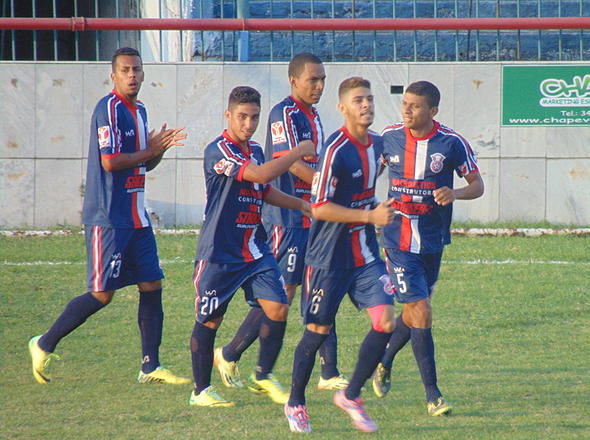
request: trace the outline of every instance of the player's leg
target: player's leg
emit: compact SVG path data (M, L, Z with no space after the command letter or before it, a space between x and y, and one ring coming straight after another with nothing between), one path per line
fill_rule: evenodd
M319 348L319 353L321 369L321 375L317 387L321 390L335 390L347 388L349 381L343 374L341 374L337 366L338 357L337 350L337 343L336 322L334 322L327 337Z
M383 262L377 261L354 270L354 281L349 290L349 295L357 307L366 309L371 319L371 328L365 337L361 345L356 365L348 387L344 390L338 391L334 396L334 403L349 414L358 429L367 432L377 431L377 425L366 413L363 402L360 397L362 387L371 376L380 361L386 345L395 326L394 320L393 299L387 274Z
M302 288L303 306L302 310L306 324L303 335L296 348L294 355L291 390L288 402L285 407L285 414L289 422L291 432L311 432L305 397L305 390L314 367L317 352L328 336L340 303L346 291L349 281L350 274L345 271L329 271L307 266L305 272L305 276Z
M203 406L234 406L233 402L228 401L219 396L211 384L211 373L214 361L214 344L217 330L221 324L228 304L241 282L240 273L241 265L236 265L235 271L229 270L224 266L200 260L196 262L193 278L196 293L195 306L196 318L190 342L193 376L195 386L189 401L190 405Z
M34 376L37 381L44 384L51 381L46 372L49 361L58 356L51 356L60 340L80 326L92 315L101 309L111 301L115 290L120 287L117 270L121 263L121 244L115 242L115 230L96 226L85 226L85 235L87 254L87 270L88 292L72 299L66 306L64 310L45 334L32 338L29 342L29 351L32 358Z
M256 301L265 313L261 321L259 335L260 345L258 361L256 368L256 373L250 376L248 388L253 391L267 394L274 402L284 404L287 399L287 394L272 374L273 369L281 349L286 328L288 311L288 302L281 274L276 261L272 255L267 255L256 261L255 267L249 278L242 286L249 303Z

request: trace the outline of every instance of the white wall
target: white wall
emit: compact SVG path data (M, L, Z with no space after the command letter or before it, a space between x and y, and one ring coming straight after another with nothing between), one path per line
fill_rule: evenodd
M465 136L475 149L486 185L485 196L475 201L455 203L455 220L487 222L523 220L582 225L590 225L590 127L500 127L501 63L412 63L378 64L326 63L327 86L319 108L328 134L338 128L342 122L336 108L337 88L341 80L353 75L361 75L371 80L376 99L376 118L373 128L378 131L389 123L398 121L401 96L389 94L390 85L406 85L421 78L439 85L442 94L441 109L437 119ZM109 63L43 63L13 62L0 65L0 227L42 227L80 223L82 201L81 188L84 183L90 118L95 103L111 89ZM185 147L169 152L159 167L147 176L147 201L167 226L201 223L205 199L205 192L201 159L204 146L224 129L223 111L229 91L236 85L251 85L263 94L262 122L266 120L270 107L289 93L286 63L183 63L179 64L145 64L146 78L139 98L147 105L150 125L155 128L165 121L171 126L186 126L189 137ZM266 124L262 123L254 139L264 142ZM387 183L382 177L380 186L382 195Z

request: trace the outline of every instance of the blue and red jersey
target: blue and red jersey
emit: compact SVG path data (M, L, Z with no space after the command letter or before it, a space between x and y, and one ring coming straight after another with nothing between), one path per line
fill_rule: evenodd
M388 198L394 198L393 206L398 214L390 225L385 226L382 231L382 244L384 248L391 248L414 253L429 253L440 252L450 241L450 227L452 216L452 205L440 206L435 203L433 193L435 189L445 186L453 189L453 172L457 173L460 178L478 170L477 164L472 148L462 136L435 121L432 131L424 138L416 138L401 124L392 125L385 128L382 133L383 143L383 160L389 169L388 177L389 181Z
M113 91L99 101L94 110L91 121L87 171L83 211L83 224L115 228L142 228L150 225L145 206L145 179L146 167L144 162L134 167L111 172L107 172L102 166L101 157L111 158L124 153L132 153L147 148L148 131L146 107L138 100L135 106Z
M264 154L260 144L250 140L244 149L225 132L206 147L204 154L204 170L207 200L205 210L205 218L201 231L197 248L196 259L219 263L253 262L266 254L272 254L268 246L266 232L261 223L261 212L264 198L271 186L242 180L245 168L250 162L259 165L264 163Z
M267 127L267 135L265 149L266 161L282 156L298 145L301 141L311 140L316 147L316 157L310 160L302 159L309 166L316 169L319 151L324 143L323 127L318 113L314 105L309 110L302 104L289 96L273 107L269 115ZM309 228L311 223L309 217L305 216L298 210L291 210L270 205L265 205L264 216L266 222L275 225L293 228ZM287 194L309 201L311 197L311 185L290 172L286 172L273 181L274 186Z
M356 209L373 209L375 204L375 183L378 173L383 146L380 137L370 133L368 145L363 145L350 135L346 128L342 127L328 138L321 155L319 171L314 177L312 206L317 207L329 202ZM379 258L379 249L373 224L329 222L315 219L311 226L305 263L310 266L331 269L345 269L363 266Z

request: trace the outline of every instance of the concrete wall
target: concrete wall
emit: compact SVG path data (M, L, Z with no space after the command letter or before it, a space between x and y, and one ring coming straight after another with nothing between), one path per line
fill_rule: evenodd
M501 127L501 63L417 63L371 64L327 63L327 88L319 108L328 134L343 123L336 107L338 83L347 76L360 75L371 80L376 98L376 118L373 128L379 130L389 123L399 121L401 95L390 95L390 85L406 85L415 80L424 79L437 83L442 93L441 109L437 119L467 137L475 149L486 185L485 197L471 202L456 202L455 220L484 222L507 221L548 221L554 223L590 225L590 127ZM112 88L109 78L110 66L106 63L23 63L0 63L0 227L42 227L80 223L90 117L97 100ZM147 105L150 125L155 128L165 121L171 126L186 126L189 137L186 146L169 152L159 167L147 176L147 203L167 226L201 223L205 201L205 191L201 159L204 146L222 131L225 125L223 114L228 93L235 85L252 85L263 94L262 122L266 120L270 107L289 93L286 63L196 63L192 64L145 64L146 78L139 98ZM265 123L254 137L263 143L265 137ZM382 197L387 184L383 177L380 185Z

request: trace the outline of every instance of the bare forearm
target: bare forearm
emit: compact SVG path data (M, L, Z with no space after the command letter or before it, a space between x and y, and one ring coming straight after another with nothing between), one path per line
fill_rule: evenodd
M473 178L466 177L468 184L467 186L461 188L457 188L454 192L455 192L455 198L461 200L470 200L475 199L483 195L484 191L484 184L482 179L479 175L473 177Z
M289 209L298 210L302 209L302 200L298 198L289 195L273 187L268 191L268 192L264 200L265 202L278 207Z
M304 162L304 161L300 159L294 162L289 169L290 172L299 178L305 181L306 183L311 184L315 173L315 170Z
M249 163L244 170L243 179L251 182L265 184L271 181L287 171L290 167L301 155L300 149L293 149L286 154L280 157L267 162L261 165L256 165L252 163Z
M368 210L348 208L332 202L328 202L318 207L312 208L313 217L320 220L345 223L370 223L370 211Z
M132 153L123 153L108 159L102 158L101 162L106 171L111 172L134 167L140 164L154 159L153 152L148 150L142 150Z

